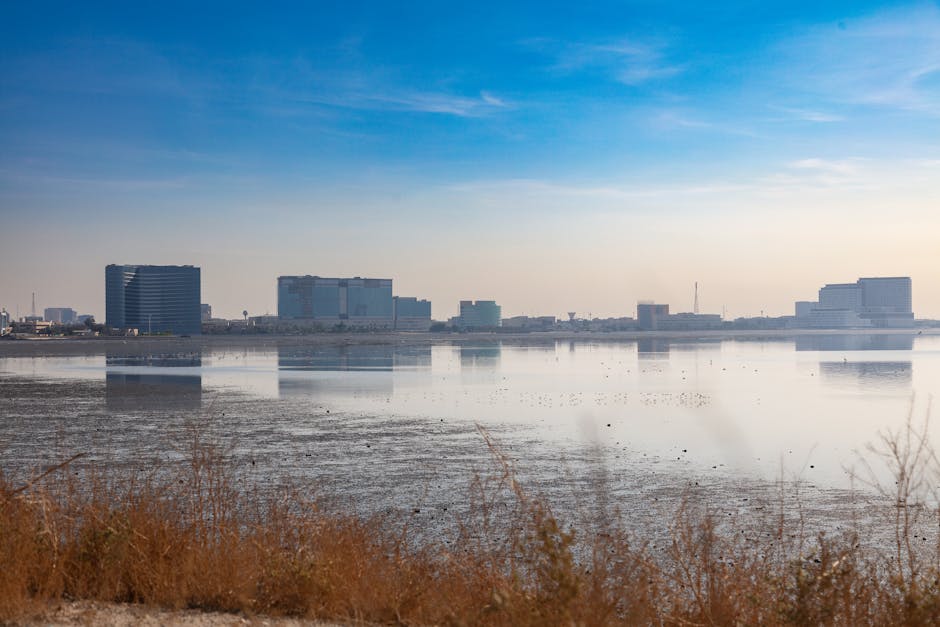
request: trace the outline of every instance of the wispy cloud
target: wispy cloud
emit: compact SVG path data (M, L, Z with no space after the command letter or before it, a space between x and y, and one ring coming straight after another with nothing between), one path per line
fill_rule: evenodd
M857 159L839 160L829 160L818 158L807 158L792 162L787 165L791 168L801 170L809 170L834 174L847 175L845 176L858 174L861 160Z
M260 77L251 96L268 104L287 105L297 104L318 105L341 109L424 113L446 115L467 118L482 117L515 107L508 100L482 88L455 90L448 77L418 81L408 75L407 69L382 66L360 57L356 44L344 40L340 58L315 60L308 58L295 59L288 64L272 59L256 59L252 62L255 67L254 74ZM295 112L302 115L303 108Z
M675 76L683 71L683 66L670 62L666 54L667 46L661 42L652 42L635 39L624 39L602 42L563 42L547 39L532 39L524 43L553 57L554 61L549 67L552 72L564 74L586 71L601 72L616 81L627 85L634 86Z
M375 90L320 90L302 91L293 96L294 100L354 109L381 110L443 114L462 117L479 117L510 107L506 102L484 91L476 96L465 96L446 93L398 90L387 86L376 86Z
M845 121L843 116L823 111L811 109L784 107L775 107L775 109L784 113L796 119L809 122L820 123L831 123Z
M788 77L786 81L794 90L822 95L834 102L880 106L940 114L940 8L933 3L879 12L861 19L814 27L803 34L781 43L782 69Z
M656 127L662 129L681 129L756 138L761 136L745 124L714 121L703 119L697 115L671 108L655 110L649 117L650 122Z

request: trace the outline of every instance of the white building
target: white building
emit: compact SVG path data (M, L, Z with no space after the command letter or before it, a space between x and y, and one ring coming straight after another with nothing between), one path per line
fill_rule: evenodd
M854 283L828 284L820 289L818 301L799 301L795 303L797 325L802 327L823 328L912 328L914 323L911 281L910 277L869 277L860 279Z

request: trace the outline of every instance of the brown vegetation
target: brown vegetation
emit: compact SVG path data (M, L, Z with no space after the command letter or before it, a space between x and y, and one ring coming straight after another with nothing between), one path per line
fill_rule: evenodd
M896 544L882 551L862 546L853 535L807 539L781 503L776 513L760 523L720 520L705 505L688 502L674 515L669 550L655 553L631 535L623 518L610 513L574 529L561 523L544 500L531 497L516 482L512 468L492 441L496 472L474 479L472 513L449 540L415 542L407 525L382 517L367 519L325 511L314 501L288 488L264 494L237 485L223 453L194 432L189 464L178 474L150 473L145 478L67 463L19 487L0 477L0 622L26 617L50 600L77 599L369 623L498 625L555 624L650 624L699 625L768 624L915 625L940 623L940 544L934 536L927 551L917 533L918 517L939 515L929 486L936 485L936 459L925 435L908 421L907 431L887 435L877 452L886 455L899 482L892 495Z

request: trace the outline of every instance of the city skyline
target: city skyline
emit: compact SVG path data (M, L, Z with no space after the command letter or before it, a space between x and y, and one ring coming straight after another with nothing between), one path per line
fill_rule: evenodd
M322 276L391 276L398 291L432 300L435 320L454 316L462 299L493 299L510 315L627 315L643 298L672 304L675 311L691 311L694 281L700 283L700 311L742 316L791 314L794 300L812 300L819 284L862 276L911 276L917 317L940 319L940 261L935 240L940 228L940 7L930 2L740 3L694 6L685 3L479 4L467 8L415 2L405 7L366 2L293 8L167 4L158 7L50 5L41 13L29 5L8 6L0 31L0 209L0 305L25 316L35 291L38 309L63 306L104 319L100 269L109 263L190 264L203 268L203 298L220 318L277 311L276 276L315 272Z
M250 315L290 320L303 320L333 323L360 318L366 326L379 320L390 323L397 322L396 305L400 300L407 311L404 317L439 321L466 317L465 308L476 305L495 308L497 320L502 308L493 301L459 300L457 316L439 317L432 313L430 300L393 294L393 280L366 277L334 278L306 275L277 276L277 313L242 311L242 316ZM910 277L862 277L851 283L828 283L818 289L818 301L795 300L791 312L778 315L761 311L759 316L728 316L725 310L720 314L699 311L698 283L694 283L693 306L687 309L681 304L673 310L684 322L709 319L730 321L739 318L795 318L797 327L848 328L863 326L909 328L916 319L930 319L924 316L916 317L913 308L912 282ZM645 299L636 301L634 310L604 316L570 310L565 313L572 321L579 312L579 319L635 318L642 330L656 328L650 316L669 316L670 304ZM129 269L132 275L137 268L159 271L194 271L199 285L200 268L189 265L123 265L109 264L106 268L106 292L117 293L111 277ZM48 308L37 318L63 323L62 315L82 322L89 314L80 314L71 308ZM191 294L193 315L198 307L202 321L227 319L210 315L213 307L201 296L201 287ZM502 318L545 318L544 314L513 314ZM0 304L0 310L11 315L11 320L19 320L23 317L8 311ZM108 322L124 315L115 308L116 316L106 316ZM869 321L859 326L858 316ZM549 314L561 322L563 315ZM107 307L111 308L111 296L107 296ZM820 316L818 324L809 321ZM900 324L886 322L889 317Z

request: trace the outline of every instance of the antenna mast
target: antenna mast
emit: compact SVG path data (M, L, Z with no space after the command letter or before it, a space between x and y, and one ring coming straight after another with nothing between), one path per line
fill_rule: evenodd
M699 283L695 282L694 287L694 291L693 314L699 314L699 309L698 288L698 284Z

